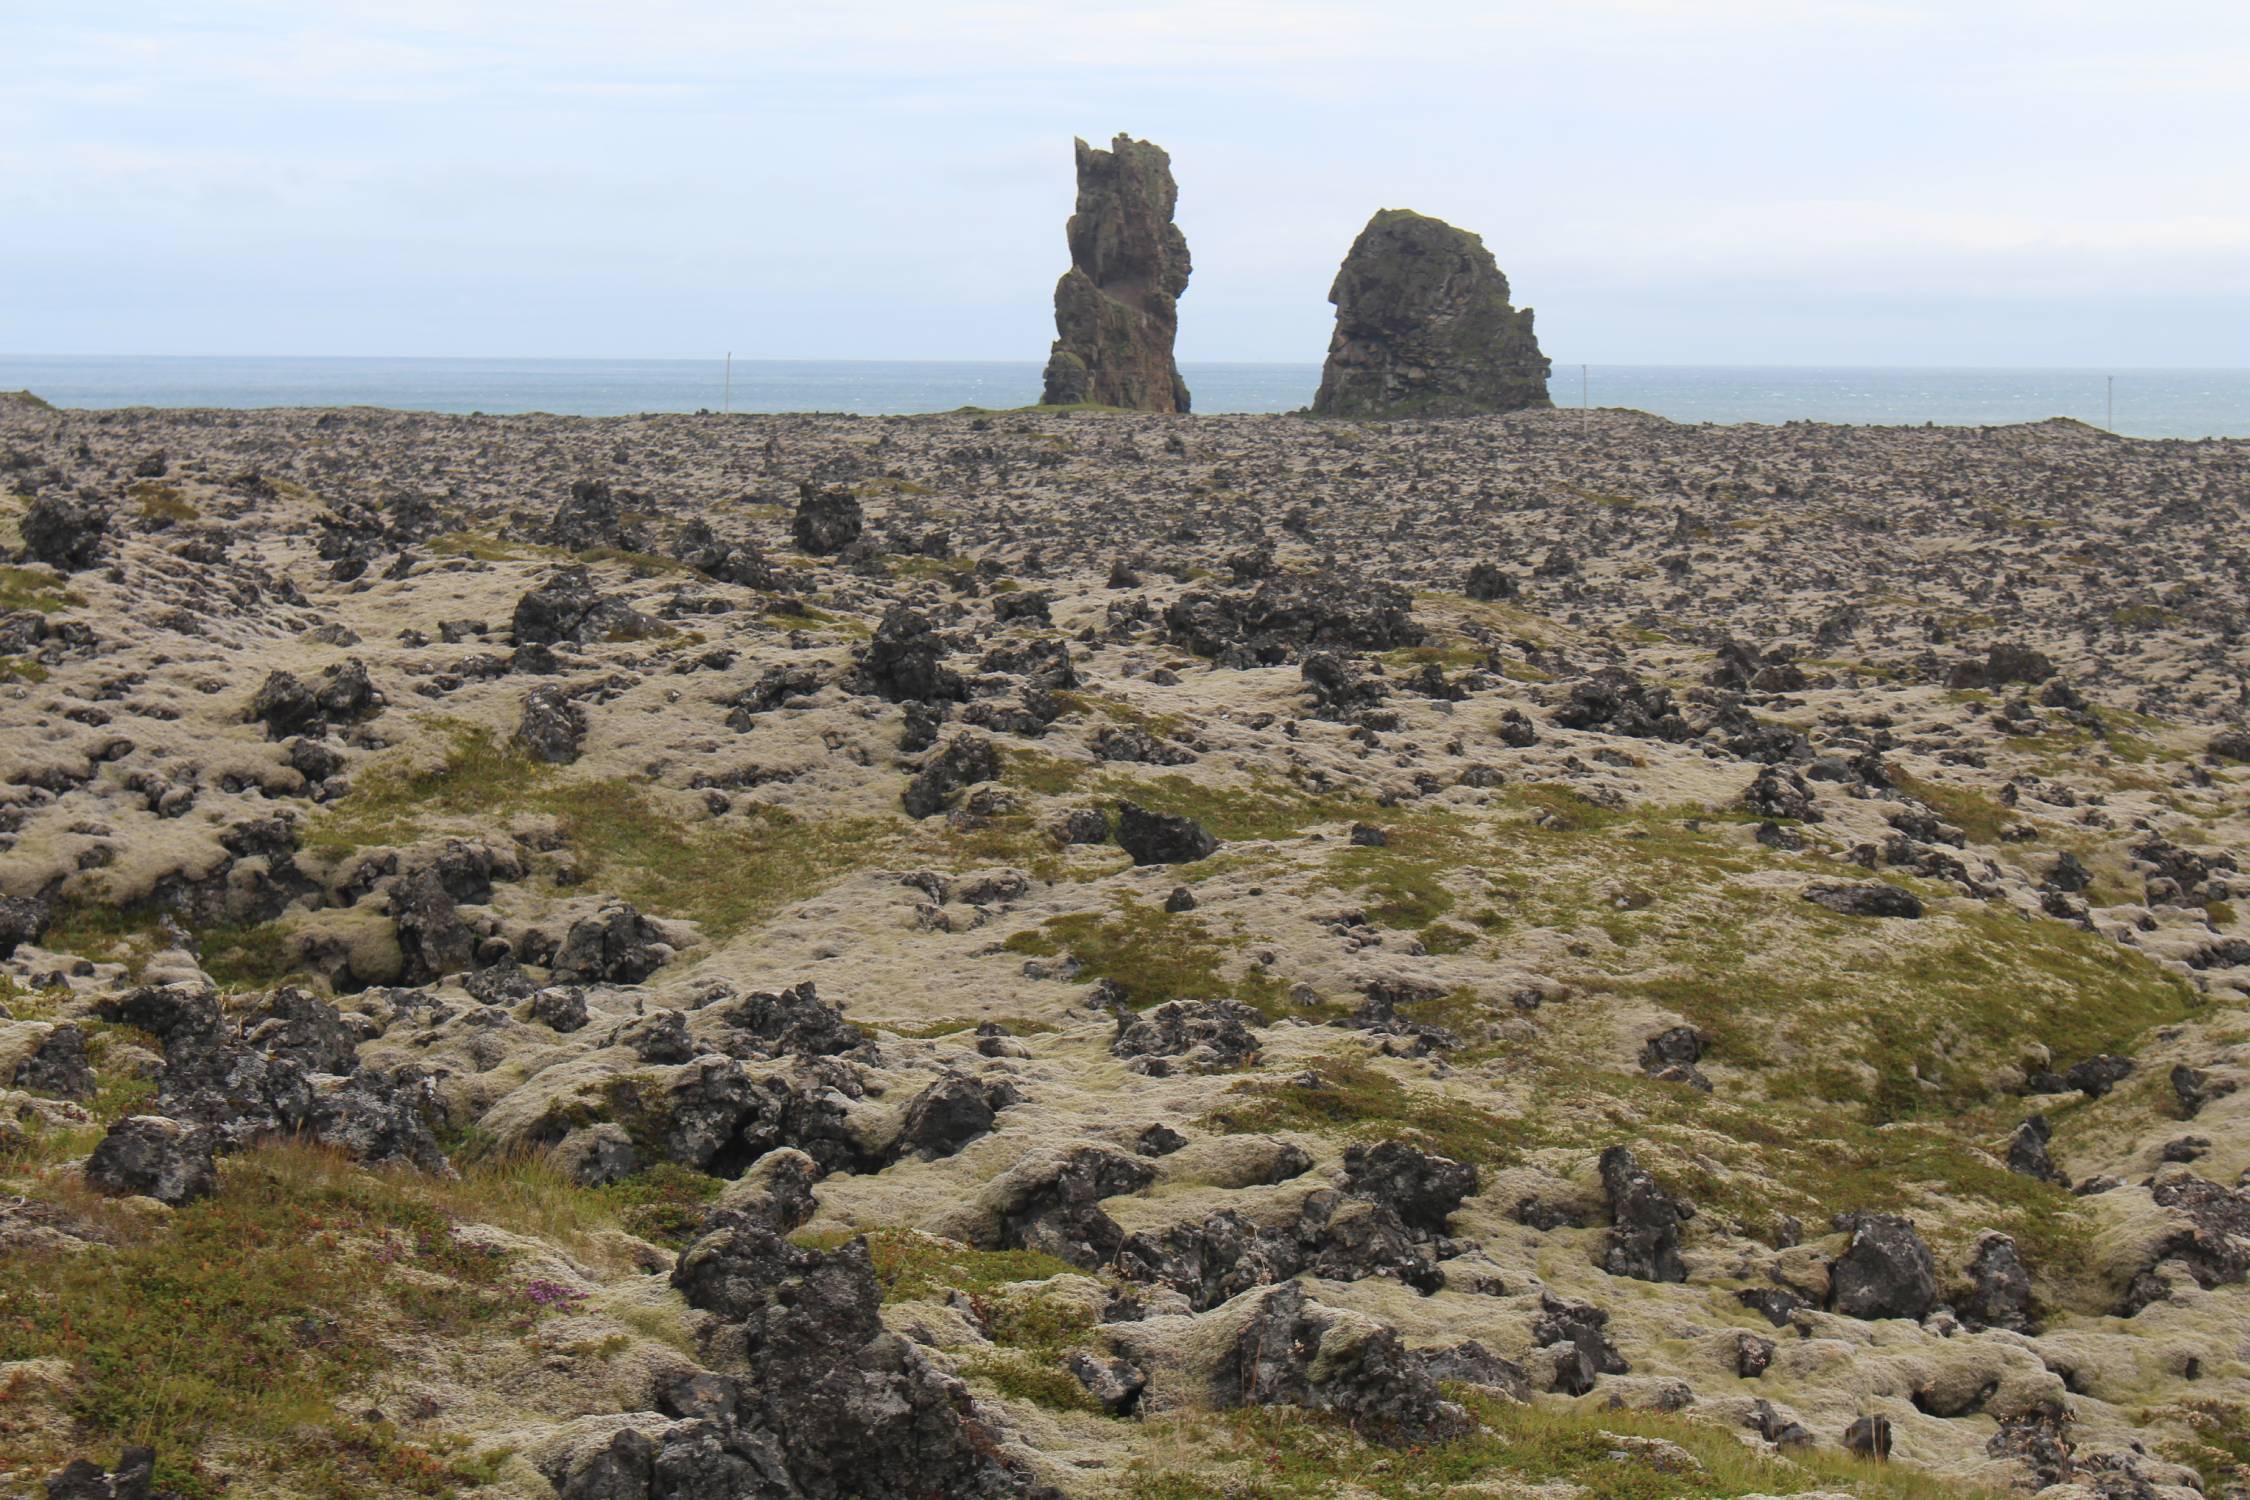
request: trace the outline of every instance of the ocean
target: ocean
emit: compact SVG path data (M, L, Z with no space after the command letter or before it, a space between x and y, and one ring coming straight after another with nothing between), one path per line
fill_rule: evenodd
M366 405L445 412L541 412L593 416L662 411L825 411L877 415L1025 405L1039 397L1041 367L1037 362L734 361L730 393L721 360L228 357L73 357L0 355L0 390L27 389L65 408ZM1780 422L1803 419L1843 423L1981 425L2070 417L2139 437L2250 436L2250 369L2065 369L1587 365L1557 361L1551 387L1557 405L1629 407L1685 422ZM1287 412L1307 406L1320 379L1318 364L1187 363L1182 366L1198 412Z

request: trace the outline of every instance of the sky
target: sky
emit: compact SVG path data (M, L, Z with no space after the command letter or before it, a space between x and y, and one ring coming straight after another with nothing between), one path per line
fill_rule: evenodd
M19 354L316 354L1041 360L1074 192L1071 141L1128 132L1169 149L1196 271L1181 304L1181 359L1315 362L1326 352L1335 266L1372 211L1409 207L1481 232L1558 363L2250 366L2250 14L2243 0L1482 0L409 0L76 0L61 6L0 4L0 351Z

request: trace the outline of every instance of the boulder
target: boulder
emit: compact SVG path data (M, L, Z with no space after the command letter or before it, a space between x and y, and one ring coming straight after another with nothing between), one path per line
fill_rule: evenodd
M960 675L941 665L947 648L926 617L904 604L894 604L887 610L859 660L859 674L870 690L889 701L927 704L966 699L968 690Z
M1874 881L1854 883L1818 883L1808 886L1802 893L1804 899L1842 915L1868 917L1914 919L1924 915L1923 902L1911 892L1887 882Z
M519 648L616 639L638 639L656 632L656 624L619 600L600 594L585 566L569 566L556 570L546 581L520 597L512 616L513 639Z
M76 1459L44 1483L45 1500L173 1500L169 1493L153 1491L154 1449L143 1446L123 1448L115 1469L106 1469L90 1459Z
M541 539L548 544L573 553L599 547L635 551L646 551L647 538L642 527L627 521L625 509L607 482L596 478L574 481L550 518Z
M792 536L801 550L814 555L831 555L842 551L860 538L863 525L861 505L851 491L839 486L823 490L808 481L800 486L799 504L792 519Z
M526 695L513 739L532 759L551 764L575 763L587 726L586 712L557 685L542 685Z
M97 563L109 520L105 512L84 502L57 495L40 495L29 504L18 523L24 560L44 563L66 573L88 569Z
M1190 817L1153 812L1127 800L1119 803L1116 840L1137 865L1193 863L1208 857L1218 849L1221 842Z
M554 956L552 971L562 982L638 984L660 967L669 955L660 932L631 905L622 901L608 901L592 916L572 922Z
M1414 618L1412 596L1397 586L1359 574L1329 571L1262 581L1253 592L1192 590L1166 607L1162 618L1168 641L1227 666L1273 665L1300 660L1310 650L1380 651L1422 644L1427 632Z
M87 1183L105 1194L147 1196L175 1206L212 1194L217 1188L216 1143L210 1132L159 1116L131 1116L112 1125L86 1161Z
M1829 1301L1832 1310L1849 1317L1865 1319L1902 1318L1918 1320L1926 1316L1936 1303L1939 1289L1932 1255L1908 1219L1894 1214L1850 1214L1839 1222L1852 1235L1845 1253L1831 1265Z
M1623 668L1604 668L1572 687L1568 701L1554 713L1555 723L1564 728L1598 731L1625 736L1679 742L1688 739L1692 730L1678 712L1667 688L1647 685Z
M948 1072L909 1101L894 1151L902 1155L911 1154L926 1160L949 1156L993 1128L1000 1111L1019 1100L1015 1089L1005 1081L987 1082L960 1072Z
M96 1091L96 1077L87 1057L84 1032L75 1024L65 1023L54 1027L31 1053L16 1065L11 1086L34 1093L75 1100L91 1099Z
M48 902L32 897L22 897L0 894L0 961L11 957L19 945L38 942L52 919L52 908Z
M983 735L963 732L950 741L943 750L924 763L900 797L902 806L909 816L920 820L947 810L967 786L997 780L1003 769L999 750Z
M1395 1140L1353 1145L1345 1150L1344 1192L1380 1203L1391 1209L1410 1230L1431 1235L1446 1233L1450 1217L1479 1186L1478 1168Z

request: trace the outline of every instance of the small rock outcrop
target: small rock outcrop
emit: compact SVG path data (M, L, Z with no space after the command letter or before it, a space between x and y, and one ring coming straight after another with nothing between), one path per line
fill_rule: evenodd
M1173 357L1178 298L1187 285L1192 266L1184 236L1171 220L1178 195L1168 156L1160 147L1120 134L1107 152L1076 141L1077 205L1067 229L1073 263L1054 291L1058 335L1045 371L1042 405L1066 405L1086 402L1148 411L1187 412L1190 398Z
M86 1174L89 1184L105 1194L146 1196L176 1206L213 1193L217 1180L213 1138L207 1133L159 1116L133 1116L113 1124L87 1161Z
M1386 209L1372 217L1344 260L1328 299L1337 307L1337 323L1312 411L1333 416L1460 415L1551 406L1546 384L1551 362L1538 349L1531 310L1511 306L1509 284L1478 235L1411 211Z

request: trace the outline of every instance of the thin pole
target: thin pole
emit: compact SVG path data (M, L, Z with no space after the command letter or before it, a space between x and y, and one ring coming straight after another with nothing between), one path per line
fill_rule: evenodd
M1581 366L1582 388L1582 433L1586 431L1590 418L1590 406L1588 398L1588 384L1587 367L1583 362Z
M731 414L731 349L726 355L724 396L723 394L723 413Z
M2105 376L2105 429L2114 433L2114 376Z

